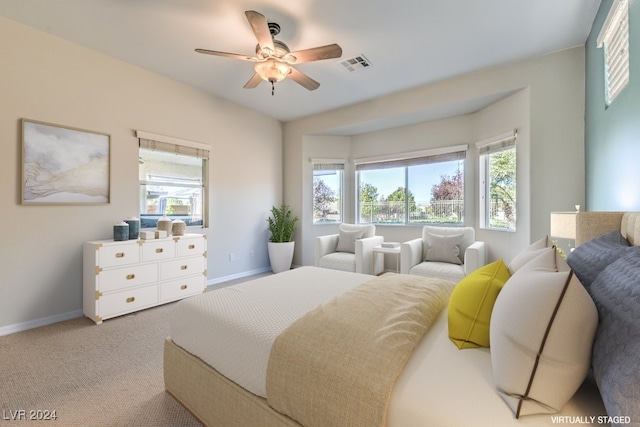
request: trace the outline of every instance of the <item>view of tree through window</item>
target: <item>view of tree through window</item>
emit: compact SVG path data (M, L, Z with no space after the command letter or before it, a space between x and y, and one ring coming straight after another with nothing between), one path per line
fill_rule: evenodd
M358 171L357 177L358 183L359 223L396 224L432 223L460 225L464 224L464 157L455 160L441 161L414 164L410 162L405 166L387 168L370 166Z
M338 169L342 165L314 165L313 182L313 224L332 223L338 223L342 222L341 204L342 200L342 177L343 173L342 169Z
M488 162L488 176L489 188L488 227L493 228L515 230L516 226L516 151L514 146L509 149L504 151L500 151L486 155Z

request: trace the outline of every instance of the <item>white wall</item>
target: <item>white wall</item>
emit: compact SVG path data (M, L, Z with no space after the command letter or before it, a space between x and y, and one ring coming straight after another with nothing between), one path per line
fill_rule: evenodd
M476 236L478 240L487 242L487 256L489 260L504 259L508 262L514 254L530 243L532 223L531 212L531 188L535 185L531 178L531 145L529 115L530 104L529 89L526 88L509 97L490 106L474 114L474 135L475 141L481 141L512 130L516 129L518 133L516 144L517 161L516 168L517 173L516 206L517 215L515 232L509 232L483 229L479 227L479 217L475 217ZM472 151L476 169L479 165L477 150L473 145ZM475 195L476 203L479 204L479 189L476 177Z
M332 133L336 129L402 115L409 115L448 107L466 101L501 94L508 98L474 114L351 137L351 157L358 157L473 142L520 127L518 175L519 231L515 234L479 231L479 235L487 242L491 259L502 257L508 260L516 252L533 240L548 233L550 211L571 209L575 204L584 204L584 47L578 47L543 57L489 69L365 102L285 124L284 131L285 161L284 199L304 221L312 221L308 193L312 191L311 176L301 167L310 149L316 149L307 136ZM318 228L302 226L296 239L302 243L296 246L294 264L310 264L313 260L313 236L321 233ZM419 235L414 227L380 227L380 232L389 240L405 240ZM466 222L478 226L476 208ZM475 205L477 200L477 190L475 195L466 194L467 200ZM475 166L468 163L466 174L475 174ZM354 182L347 182L347 186L355 187Z
M82 285L81 243L86 240L111 238L113 224L128 216L138 215L138 151L134 130L138 129L211 145L209 206L210 210L210 228L204 231L208 236L208 278L210 282L268 268L266 219L272 206L282 200L282 126L278 121L139 68L0 17L0 52L2 59L0 70L0 144L3 154L0 158L0 189L2 233L0 243L0 334L10 332L24 324L36 324L42 320L77 315L81 309ZM107 206L24 206L20 204L21 172L21 149L20 118L26 118L111 134L111 203ZM229 262L228 252L235 252L235 262Z

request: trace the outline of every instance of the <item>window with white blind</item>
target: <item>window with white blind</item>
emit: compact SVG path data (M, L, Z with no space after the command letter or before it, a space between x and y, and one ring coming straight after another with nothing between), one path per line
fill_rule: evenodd
M607 106L611 104L629 82L629 33L628 0L615 0L612 5L597 40L597 47L601 48L604 47L605 83L605 98Z
M467 145L411 153L407 153L401 156L361 159L356 160L356 176L358 192L357 199L357 223L365 223L401 225L430 224L464 225L464 165L466 157Z
M476 144L479 155L479 167L480 211L480 228L508 231L516 231L516 185L517 181L516 156L516 146L517 132L513 131L496 137L481 141Z
M209 155L208 146L188 141L138 131L137 135L139 139L139 197L141 228L155 228L159 218L165 215L172 219L181 219L189 226L207 227L207 206L206 199L208 185L207 172L207 163Z
M341 223L343 220L342 208L343 196L343 183L344 161L340 160L324 159L312 159L313 167L313 224L330 224Z

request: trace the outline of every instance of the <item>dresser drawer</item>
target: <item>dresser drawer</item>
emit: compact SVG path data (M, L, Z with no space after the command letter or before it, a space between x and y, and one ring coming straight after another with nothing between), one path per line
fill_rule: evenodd
M119 241L109 240L85 241L82 246L83 262L83 293L82 297L83 313L97 324L101 324L104 320L195 295L203 292L206 286L206 272L207 264L206 255L207 245L205 236L201 234L187 234L182 236L148 240L143 239Z
M177 255L178 257L198 255L202 255L206 250L205 245L206 241L202 236L197 238L182 238L177 241Z
M156 282L158 279L158 268L156 264L148 264L146 265L136 265L101 271L98 276L98 290L104 293L130 287Z
M99 307L99 315L103 318L113 317L113 316L137 310L154 305L158 303L158 288L154 285L110 294L101 296L98 301Z
M160 280L166 280L184 277L197 274L202 274L205 269L205 259L202 255L197 257L180 259L165 262L160 265Z
M168 259L175 257L175 241L172 239L162 239L164 240L150 241L145 241L142 246L142 262L156 261Z
M166 302L192 295L198 294L203 292L205 287L205 278L202 274L198 276L193 276L186 278L163 283L160 286L160 302Z
M113 245L101 245L97 251L97 264L99 267L104 268L137 263L140 261L140 247L136 240L130 242Z

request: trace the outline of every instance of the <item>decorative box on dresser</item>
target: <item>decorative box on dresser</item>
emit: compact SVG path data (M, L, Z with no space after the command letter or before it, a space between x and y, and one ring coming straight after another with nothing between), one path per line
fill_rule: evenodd
M204 292L206 284L206 235L198 234L187 234L160 239L116 241L112 240L88 241L83 244L83 314L99 324L104 320L176 300Z

